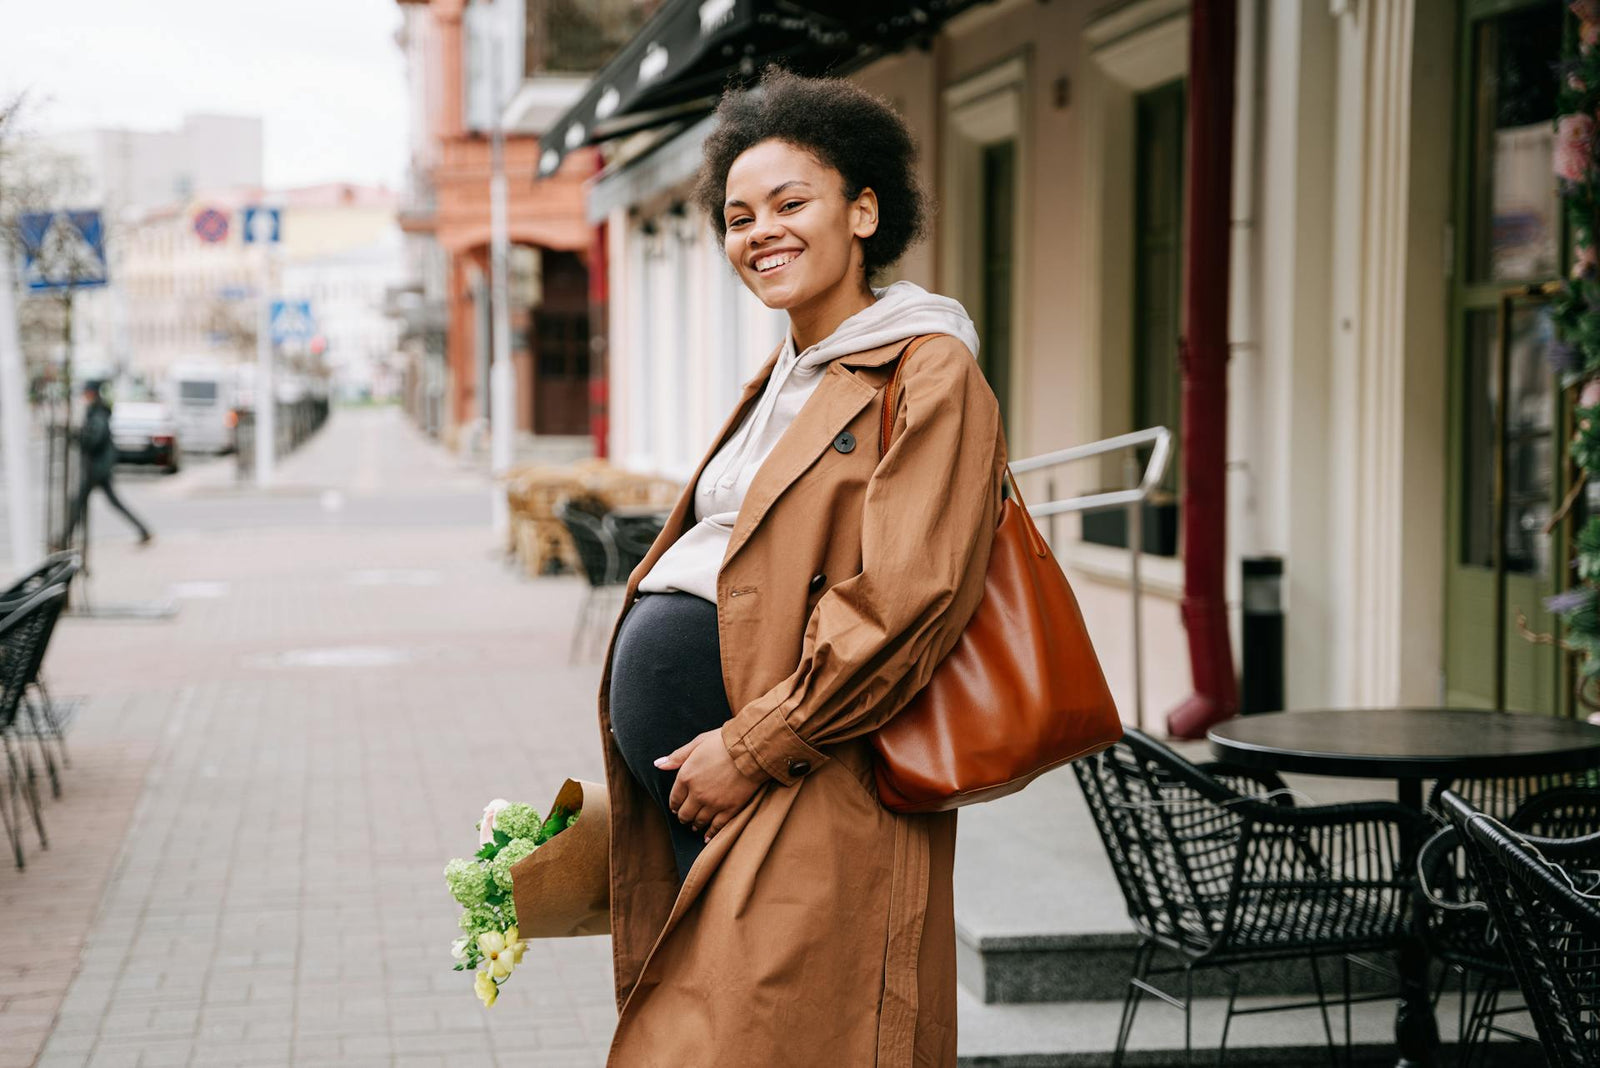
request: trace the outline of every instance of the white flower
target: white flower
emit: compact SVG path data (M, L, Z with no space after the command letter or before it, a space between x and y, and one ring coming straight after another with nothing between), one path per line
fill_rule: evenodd
M510 802L504 799L497 798L489 803L485 808L479 826L479 843L480 847L492 841L495 821L496 817L500 811L509 806Z
M452 944L451 948L452 956L459 961L464 961L467 957L467 946L470 940L468 936L464 936L455 940Z

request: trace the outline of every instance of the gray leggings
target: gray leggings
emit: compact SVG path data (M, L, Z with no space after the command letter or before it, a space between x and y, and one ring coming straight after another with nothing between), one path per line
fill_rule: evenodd
M718 728L732 715L722 679L716 605L687 593L646 593L627 613L614 650L611 671L609 715L616 742L631 773L659 807L667 820L680 884L705 844L704 836L678 820L667 807L677 772L657 769L652 761L668 754L701 733Z

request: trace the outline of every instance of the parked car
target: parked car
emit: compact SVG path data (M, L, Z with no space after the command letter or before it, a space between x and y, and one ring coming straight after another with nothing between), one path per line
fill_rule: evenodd
M118 462L159 465L168 473L176 473L181 465L177 424L166 404L155 401L122 401L113 406L110 423L113 441L116 448Z

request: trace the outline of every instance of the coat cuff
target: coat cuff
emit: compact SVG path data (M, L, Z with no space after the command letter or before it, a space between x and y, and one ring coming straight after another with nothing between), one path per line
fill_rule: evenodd
M750 707L726 722L721 729L722 738L735 764L743 774L758 781L768 777L788 787L822 766L829 758L802 740L788 724L782 705L751 717L757 710Z

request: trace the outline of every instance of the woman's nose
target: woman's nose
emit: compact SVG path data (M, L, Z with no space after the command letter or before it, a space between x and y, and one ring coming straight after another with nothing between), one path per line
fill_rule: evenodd
M772 243L783 235L784 231L779 220L775 217L764 220L758 219L754 222L749 238L749 247L751 251L755 251L764 246Z

